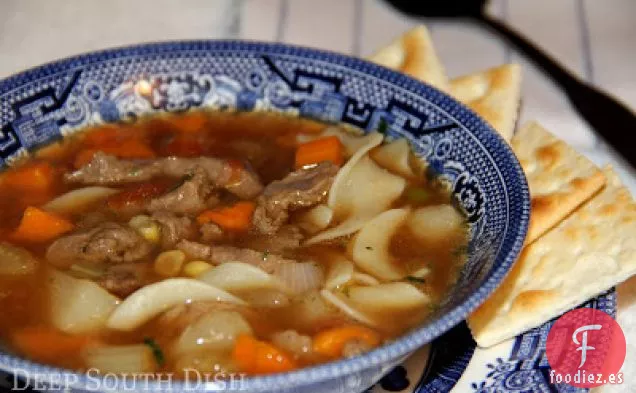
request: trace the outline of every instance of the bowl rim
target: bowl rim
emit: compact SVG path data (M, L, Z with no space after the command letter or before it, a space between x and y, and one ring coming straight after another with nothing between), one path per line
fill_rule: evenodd
M518 214L519 227L507 235L515 239L506 246L504 241L493 259L501 262L485 276L484 281L475 291L467 295L450 311L415 328L391 342L354 358L339 360L283 373L245 378L241 386L242 390L287 388L321 382L345 377L353 373L379 366L407 355L445 333L451 328L461 322L489 296L499 286L517 258L524 243L528 228L530 212L530 196L527 180L519 162L509 145L491 126L472 110L449 95L428 84L406 75L355 57L330 51L287 44L235 39L215 40L184 40L162 41L128 45L90 52L64 58L33 67L0 80L0 96L27 83L85 66L95 62L135 55L143 55L189 51L235 51L239 50L269 53L276 55L291 55L329 63L352 69L359 73L370 75L413 93L426 93L428 100L449 117L454 119L461 114L469 120L473 129L478 129L493 134L497 142L491 149L501 152L500 159L513 165L512 176L518 178L520 186L512 191L522 203L519 213L509 210L509 215ZM80 375L77 387L86 387L86 374L29 360L0 350L0 368L10 372L16 370L27 371L36 375L48 373ZM187 387L184 381L174 381L170 389L176 391L199 391ZM159 384L151 384L146 386L152 391L166 390ZM473 133L460 121L456 122L468 132ZM436 104L444 100L445 109ZM211 388L203 385L203 390Z

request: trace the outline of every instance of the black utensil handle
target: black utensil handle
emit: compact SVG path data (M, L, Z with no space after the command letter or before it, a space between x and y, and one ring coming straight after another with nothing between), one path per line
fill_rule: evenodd
M561 86L575 109L600 135L604 139L636 169L636 152L633 146L633 136L636 131L636 116L633 111L616 99L584 82L565 69L562 65L518 33L501 22L483 14L479 17L486 25L508 39L517 49L526 55L548 74L554 82Z
M479 18L489 27L503 36L515 46L519 51L523 53L536 63L540 67L558 84L565 88L581 83L581 81L568 71L556 60L528 40L520 34L505 24L494 18L492 18L485 14L480 14Z
M569 95L570 100L581 115L600 135L617 152L636 170L636 150L634 144L636 129L636 116L633 111L623 104L600 91L586 84L582 84L579 88L571 89L574 96Z

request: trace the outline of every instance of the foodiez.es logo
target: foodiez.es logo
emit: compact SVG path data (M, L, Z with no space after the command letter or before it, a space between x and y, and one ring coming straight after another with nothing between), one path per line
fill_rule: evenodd
M594 309L585 308L573 310L565 314L555 322L548 335L546 346L546 356L551 367L550 376L550 382L554 384L568 384L576 387L587 388L595 387L607 384L619 384L623 382L623 374L619 372L625 359L626 351L626 343L623 331L615 320L605 312Z

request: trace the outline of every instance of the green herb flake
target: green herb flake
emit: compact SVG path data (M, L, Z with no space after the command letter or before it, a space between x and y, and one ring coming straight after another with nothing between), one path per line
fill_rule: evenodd
M267 250L265 250L262 254L262 260L265 261L267 260L270 254L271 253Z
M149 337L145 337L147 338L144 338L143 343L151 348L154 357L157 363L160 367L164 365L165 363L165 359L164 354L162 350L155 340Z
M416 277L412 276L407 276L406 279L407 280L411 282L416 283L422 284L426 283L426 280L423 278Z
M378 124L377 131L378 132L384 135L387 135L388 127L388 122L383 118L381 118Z

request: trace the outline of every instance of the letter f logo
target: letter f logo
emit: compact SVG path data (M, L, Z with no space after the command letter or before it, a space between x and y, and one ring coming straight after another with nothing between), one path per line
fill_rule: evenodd
M600 330L602 327L602 325L586 325L577 329L573 332L572 339L576 345L580 345L576 350L581 352L581 362L578 368L580 368L585 364L586 360L586 355L588 350L595 350L596 348L587 345L588 339L588 332L586 331L593 330ZM582 342L578 342L577 335L582 332Z

